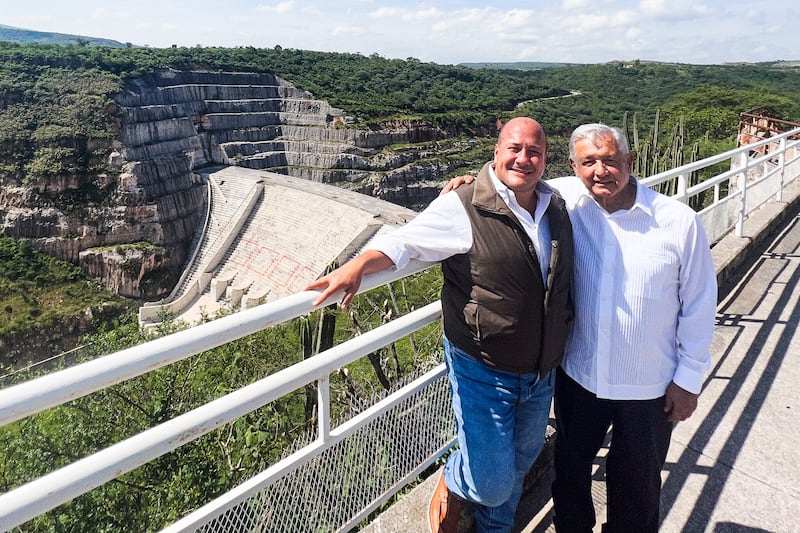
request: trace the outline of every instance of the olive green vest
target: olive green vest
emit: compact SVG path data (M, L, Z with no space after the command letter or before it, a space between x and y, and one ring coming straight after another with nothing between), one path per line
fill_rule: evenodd
M469 252L451 257L442 262L444 281L442 292L443 330L448 339L460 349L488 365L511 372L545 374L560 364L573 315L571 284L571 273L574 252L571 226L563 200L557 193L553 195L546 213L551 235L551 258L545 287L535 249L520 223L493 187L487 165L480 172L476 181L456 189L471 222L473 245Z

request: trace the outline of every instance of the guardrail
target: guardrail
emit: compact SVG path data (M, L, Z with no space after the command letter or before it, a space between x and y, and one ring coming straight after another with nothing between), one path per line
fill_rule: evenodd
M737 236L741 236L743 222L747 216L771 198L781 201L784 184L800 175L800 127L793 130L692 163L642 179L641 183L652 188L675 182L677 186L673 197L685 203L710 191L713 199L709 204L698 211L710 242L714 243L734 228ZM730 161L730 170L690 186L690 177L695 173L726 161Z
M356 498L356 506L324 514L324 525L311 521L312 517L293 507L286 511L300 521L287 523L285 517L267 526L272 531L317 531L324 528L344 531L350 529L443 454L454 443L443 363L335 428L331 428L329 388L329 375L342 366L440 319L440 302L436 302L196 409L0 495L0 529L8 530L244 415L310 383L317 383L318 435L313 442L171 526L166 531L209 530L247 530L264 527L265 516L275 514L275 507L265 495L273 486L282 491L300 490L278 485L305 466L329 462L324 455L361 431L371 432L387 418L393 421L384 428L384 440L410 439L399 445L416 450L410 463L399 465L383 485ZM0 390L0 427L56 406L310 312L315 293L302 293L249 309L64 370ZM800 176L800 141L789 139L800 134L800 129L641 180L650 187L677 181L677 198L686 201L712 190L714 200L699 212L712 243L731 229L740 231L743 219L771 197L780 199L783 186ZM414 262L402 271L385 271L365 278L360 293L428 268L429 264ZM732 168L697 185L689 186L690 173L730 160ZM752 148L769 144L776 147L765 155L750 158ZM322 305L335 303L336 295Z
M445 367L440 366L348 422L331 430L328 390L328 375L342 366L438 320L440 315L440 303L434 302L423 308L237 391L19 487L0 496L0 529L7 530L74 498L143 464L310 383L316 382L320 392L318 402L319 436L315 442L262 474L267 482L279 475L297 469L298 461L316 457L361 426L443 375ZM246 336L262 329L285 322L315 310L311 303L316 294L306 292L249 309L45 376L0 390L0 425L7 424ZM414 261L401 271L386 271L364 279L362 293L428 268L429 264ZM436 447L441 454L453 443L450 437ZM335 296L324 302L322 306L337 302ZM427 462L435 460L436 453Z

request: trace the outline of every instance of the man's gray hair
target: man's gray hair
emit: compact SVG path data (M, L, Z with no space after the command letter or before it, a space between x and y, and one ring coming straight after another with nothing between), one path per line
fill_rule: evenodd
M575 144L580 141L585 139L593 142L598 137L612 137L615 141L620 154L624 159L628 156L630 152L628 141L624 133L618 128L598 123L585 124L578 127L572 132L569 143L569 152L571 160L575 160Z

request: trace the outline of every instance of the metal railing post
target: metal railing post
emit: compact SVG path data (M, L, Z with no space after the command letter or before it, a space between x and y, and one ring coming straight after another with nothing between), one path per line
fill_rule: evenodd
M786 154L787 146L786 139L785 137L779 140L779 154L778 158L779 172L778 188L776 196L777 201L782 201L784 184L785 182L785 170Z
M749 159L743 152L744 163L739 175L740 203L735 229L735 233L737 237L743 237L743 226L747 211L746 210L747 188L747 176L749 169Z
M677 192L675 198L684 203L684 204L688 204L689 200L687 194L689 177L689 173L682 173L677 176Z
M320 439L325 443L330 442L331 420L330 397L330 379L328 374L317 381L318 430Z

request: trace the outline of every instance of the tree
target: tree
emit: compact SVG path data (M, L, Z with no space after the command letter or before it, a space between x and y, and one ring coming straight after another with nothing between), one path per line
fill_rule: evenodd
M784 118L795 104L787 97L769 93L762 89L736 89L711 85L703 85L674 97L663 107L668 117L666 124L667 128L674 126L679 120L683 119L687 138L698 140L708 135L711 140L733 139L738 131L739 114L757 107L766 109L769 114L775 118Z

